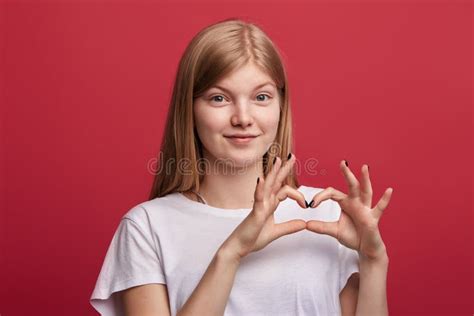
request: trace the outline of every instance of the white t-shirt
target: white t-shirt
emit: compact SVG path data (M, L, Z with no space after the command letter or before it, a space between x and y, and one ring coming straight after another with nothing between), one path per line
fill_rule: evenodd
M190 200L181 193L176 192L135 205L123 216L110 244L90 300L91 305L102 315L109 316L123 315L123 310L115 293L134 286L153 283L167 284L171 315L175 315L191 294L199 282L219 247L252 209L221 209ZM339 295L351 274L359 271L357 251L343 246L333 237L304 230L277 239L258 252L253 252L243 258L237 271L225 311L225 316L282 315L307 315L320 316L341 315ZM279 223L293 219L338 221L341 210L339 204L331 200L324 201L315 209L303 209L293 200L288 198L280 203L274 214L275 222ZM307 201L323 189L305 186L300 186L297 190L303 193Z

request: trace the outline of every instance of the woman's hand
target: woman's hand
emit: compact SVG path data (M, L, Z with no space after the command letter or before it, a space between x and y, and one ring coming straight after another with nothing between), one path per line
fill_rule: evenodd
M326 222L313 220L307 221L307 229L317 233L329 235L335 237L342 244L359 252L359 255L363 255L369 259L377 259L382 256L386 255L386 249L380 234L378 227L378 223L390 200L393 190L392 188L386 189L383 195L375 207L371 209L372 201L372 188L369 176L368 165L362 166L362 173L361 184L357 179L343 160L340 165L342 171L349 188L349 194L347 195L331 187L329 187L318 193L313 198L313 208L318 206L324 200L331 199L337 202L341 207L341 214L338 222Z
M294 155L288 159L282 167L282 160L278 156L272 169L265 179L261 178L257 182L254 194L254 204L252 209L248 216L242 221L223 244L223 248L227 250L239 260L252 252L260 250L274 240L282 236L300 231L306 229L306 222L303 220L292 220L282 223L276 224L274 220L274 213L279 203L289 197L295 200L302 208L306 208L306 202L303 194L292 187L288 185L281 186L294 165L295 157Z

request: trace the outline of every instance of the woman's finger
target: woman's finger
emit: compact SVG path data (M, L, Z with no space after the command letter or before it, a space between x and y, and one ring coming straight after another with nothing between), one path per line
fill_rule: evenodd
M265 181L263 177L258 177L257 180L256 188L254 194L254 202L262 202L264 197L263 194L264 183Z
M306 222L303 220L291 220L286 222L275 224L273 234L271 238L271 242L272 241L285 235L291 234L302 230L306 229Z
M393 192L393 188L388 188L386 190L381 198L377 204L372 211L374 216L378 221L382 215L384 210L385 210L389 203Z
M372 205L372 199L373 193L370 178L368 165L363 165L361 169L362 174L361 181L360 194L362 203L371 209Z
M310 202L310 207L315 208L322 202L329 199L336 201L342 207L340 208L345 208L346 204L345 206L344 200L345 201L347 197L347 195L342 192L339 191L332 187L328 187L323 190L314 195L314 196Z
M344 177L349 189L349 196L356 197L358 197L360 193L360 185L357 179L353 173L351 171L346 160L342 160L340 164L340 168L344 176Z
M272 192L277 193L280 188L287 177L293 166L296 159L294 155L290 154L291 155L287 161L283 164L277 174L273 185Z
M272 168L265 178L265 183L263 191L264 191L264 196L269 196L273 189L273 185L277 174L280 169L282 163L280 158L279 157L275 157L275 162L272 167Z
M337 239L338 233L338 222L328 222L313 220L309 220L311 221L306 222L306 229L320 234L323 234L331 236Z
M280 202L284 200L288 197L289 197L297 202L302 208L306 208L306 202L303 193L292 187L288 185L285 185L277 192L276 196L277 198Z

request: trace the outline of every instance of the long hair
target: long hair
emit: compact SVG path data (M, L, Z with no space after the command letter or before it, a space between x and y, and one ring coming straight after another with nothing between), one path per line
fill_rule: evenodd
M234 70L250 61L271 77L277 85L280 101L280 119L276 136L274 142L261 159L265 178L272 167L274 157L279 156L283 161L292 150L292 121L289 97L289 90L287 76L281 56L276 46L266 34L254 23L246 22L240 19L230 18L210 25L202 30L194 37L186 48L180 60L176 76L160 150L157 160L157 167L149 200L175 192L184 192L190 190L198 190L204 176L199 162L203 159L202 148L194 123L193 110L193 100L222 78ZM283 183L295 187L299 186L295 171L291 171Z

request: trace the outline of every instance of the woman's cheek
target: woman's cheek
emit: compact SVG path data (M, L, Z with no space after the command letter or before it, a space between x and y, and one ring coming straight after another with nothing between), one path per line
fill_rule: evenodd
M196 122L201 126L202 130L213 131L219 130L222 124L223 126L224 122L224 119L221 114L216 111L202 111L198 113L197 112Z
M279 108L275 109L272 109L271 113L267 113L266 118L266 122L268 122L268 127L271 129L278 129L278 126L280 118L280 113Z

